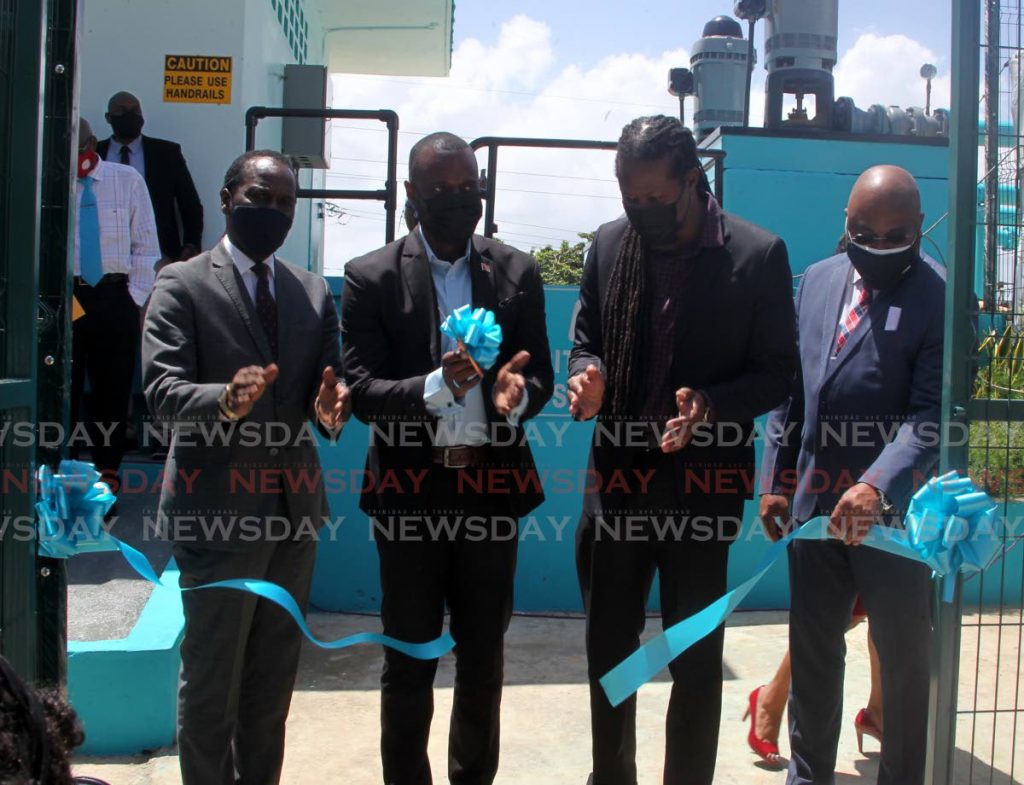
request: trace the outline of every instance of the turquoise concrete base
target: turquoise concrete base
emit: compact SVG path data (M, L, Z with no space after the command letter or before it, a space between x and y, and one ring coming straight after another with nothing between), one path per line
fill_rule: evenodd
M136 624L127 637L119 640L69 642L68 650L68 680L71 703L83 722L87 739L80 751L88 755L127 755L174 744L176 725L176 697L180 662L179 647L185 626L180 592L155 588ZM177 586L178 570L172 560L163 573L164 580Z

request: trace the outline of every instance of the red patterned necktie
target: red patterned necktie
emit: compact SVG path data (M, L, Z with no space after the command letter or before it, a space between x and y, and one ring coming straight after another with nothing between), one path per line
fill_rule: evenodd
M278 356L278 336L277 329L278 315L276 302L270 291L269 282L269 266L264 262L255 262L252 268L257 277L256 298L256 310L261 322L263 329L271 348L273 359L276 360Z
M861 282L861 290L860 295L855 305L851 307L839 329L834 352L834 357L838 355L848 341L850 336L870 306L871 296L871 290Z

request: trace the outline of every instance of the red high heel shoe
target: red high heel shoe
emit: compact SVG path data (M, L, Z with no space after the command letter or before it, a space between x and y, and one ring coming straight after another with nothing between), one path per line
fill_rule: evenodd
M777 742L772 742L758 738L756 734L756 718L758 698L761 690L765 687L763 685L750 692L748 706L743 717L743 721L750 717L750 728L747 739L750 749L762 759L768 765L778 768L782 768L782 761Z
M871 718L866 708L861 708L857 714L854 723L857 736L859 754L864 755L863 746L863 736L867 735L875 739L881 743L882 739L882 731Z

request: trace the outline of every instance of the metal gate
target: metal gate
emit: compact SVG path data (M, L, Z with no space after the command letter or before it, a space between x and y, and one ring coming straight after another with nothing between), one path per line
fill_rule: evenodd
M0 430L0 523L0 650L25 677L34 679L38 674L39 638L35 551L35 539L23 524L34 521L31 476L35 458L32 440L16 439L9 434L15 424L36 422L36 392L37 342L36 319L41 191L43 66L47 0L0 0Z
M1024 725L1022 667L1024 573L1019 545L1024 535L1024 269L1022 263L1020 177L1023 168L1020 87L1024 26L1023 0L953 0L953 130L951 142L950 258L946 313L943 470L966 470L995 498L1006 521L1004 557L986 572L960 583L954 603L937 602L936 666L933 670L931 756L928 782L932 785L994 783L999 785L1024 782ZM979 105L981 109L982 164L979 168Z

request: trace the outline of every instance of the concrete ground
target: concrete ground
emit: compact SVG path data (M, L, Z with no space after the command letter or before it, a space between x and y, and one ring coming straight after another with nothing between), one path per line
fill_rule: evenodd
M502 760L496 785L583 784L589 771L589 715L582 619L515 617L507 641L506 686L503 703ZM331 653L308 645L304 652L290 719L283 782L289 785L375 785L382 781L379 757L379 676L382 658L380 648L361 646ZM746 747L747 724L741 720L748 693L771 675L786 644L786 614L754 612L734 615L726 634L726 681L716 784L728 785L782 784L786 775L760 767ZM955 784L989 783L1007 785L1024 782L1024 721L1015 713L964 718L958 745L970 749L973 736L976 755L957 749ZM975 700L973 679L961 683L961 706L1012 708L1020 696L1019 627L993 632L980 626L978 642L965 633L964 660L974 670L976 653L986 677ZM877 775L877 742L867 739L865 756L858 755L852 719L867 697L868 665L865 628L850 632L843 728L836 784L874 783ZM78 760L75 772L104 778L114 785L175 785L180 782L174 749L128 758ZM664 749L663 726L670 685L664 678L642 689L637 713L640 785L660 783ZM436 783L446 782L447 721L452 701L453 659L443 658L436 685L436 719L429 745ZM358 631L379 631L378 618L317 613L311 617L311 626L320 638L336 638ZM994 692L993 660L998 645L1002 694ZM654 619L648 627L661 627Z
M506 644L506 686L503 703L502 760L496 785L583 785L590 768L589 704L581 618L515 617ZM376 785L382 781L379 757L379 679L382 657L379 647L359 646L332 653L306 645L291 713L283 781L287 785ZM959 698L959 718L954 785L1024 785L1024 712L1013 711L1024 704L1021 645L1024 622L1019 608L1002 613L968 614L964 619ZM726 680L716 783L751 785L784 784L785 773L762 768L745 745L748 725L741 720L750 691L771 677L787 643L786 613L736 613L727 625L725 655ZM131 629L151 590L116 554L97 554L69 560L69 633L73 641L121 637ZM868 738L865 757L858 754L852 719L867 697L869 678L865 627L849 632L844 719L838 762L837 785L876 782L878 744ZM133 757L77 760L75 773L97 776L115 785L177 785L180 781L175 750L167 749ZM665 675L641 691L637 718L640 785L660 783L664 748L663 727L670 686ZM155 508L155 495L149 490L122 494L118 512L123 521L114 532L143 550L158 570L167 562L170 548L164 542L142 539L140 526L133 524ZM453 658L443 658L436 683L436 716L430 743L435 782L446 782L447 721L452 701ZM321 639L339 638L358 631L380 631L377 617L314 613L309 624ZM661 627L658 620L649 620L648 636ZM783 732L782 752L788 753Z

